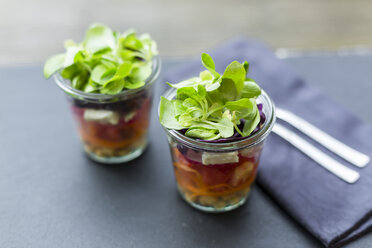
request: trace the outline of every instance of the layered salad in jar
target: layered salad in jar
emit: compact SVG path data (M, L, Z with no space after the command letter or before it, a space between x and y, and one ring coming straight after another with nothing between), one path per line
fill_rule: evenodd
M147 133L149 125L149 116L152 104L153 85L159 74L160 66L156 44L148 34L139 35L133 30L129 30L123 33L119 33L102 24L92 24L86 32L85 39L79 43L69 40L65 42L66 52L51 57L44 65L44 75L47 79L53 75L57 84L65 91L71 104L72 112L77 122L78 130L86 152L92 159L105 163L119 163L129 161L140 155L146 147L147 141Z
M161 99L159 107L159 119L167 133L173 161L173 166L179 191L184 199L193 206L201 210L212 212L221 212L231 210L243 204L247 198L252 184L255 178L262 148L266 137L270 131L275 120L272 101L254 80L247 77L249 65L246 61L242 63L235 61L228 65L221 76L215 69L215 64L212 58L207 54L202 54L202 63L206 69L197 76L175 84L168 84L172 87Z

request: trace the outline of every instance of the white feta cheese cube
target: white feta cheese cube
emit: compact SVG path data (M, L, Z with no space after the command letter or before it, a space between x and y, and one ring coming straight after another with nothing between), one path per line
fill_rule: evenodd
M102 110L90 109L86 109L84 112L84 119L88 121L93 121L98 122L104 124L110 124L114 125L118 124L120 118L118 113L108 110Z
M133 119L133 118L136 114L136 112L131 112L124 117L125 122L128 122Z
M254 165L252 162L245 162L236 168L232 177L232 185L235 186L236 186L248 179L252 172L253 171Z
M205 165L218 164L235 163L239 162L238 152L236 151L232 152L217 153L211 152L203 152L202 157L202 163Z

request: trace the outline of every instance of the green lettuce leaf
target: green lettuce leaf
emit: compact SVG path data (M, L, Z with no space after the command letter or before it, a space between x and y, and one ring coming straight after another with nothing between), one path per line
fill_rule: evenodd
M261 89L258 85L254 80L247 78L244 82L244 86L242 90L242 94L241 97L247 98L251 98L258 97L260 94L261 96Z
M47 78L48 78L62 68L65 60L66 55L64 54L57 54L47 60L44 66L44 77Z
M116 44L116 40L111 29L104 25L100 24L93 24L91 26L86 33L85 39L83 44L89 53L94 54L100 52L105 52L110 51L115 49Z
M186 136L194 138L198 138L204 140L213 140L218 138L221 136L218 134L218 130L214 129L209 129L201 127L194 127L189 129L188 129L185 134Z
M234 82L236 88L237 94L240 94L244 86L245 77L246 75L246 71L243 65L240 63L236 61L234 61L226 68L224 74L222 75L222 79L228 79Z
M161 97L160 105L159 110L159 119L161 124L165 127L171 129L179 130L183 128L179 123L175 116L176 116L176 110L174 104L169 100L163 97Z
M137 37L135 30L130 30L122 34L113 31L108 27L102 24L92 24L86 32L85 38L80 44L68 39L65 43L66 52L61 54L56 55L47 60L44 66L44 77L49 78L52 74L56 73L60 70L61 76L69 80L72 87L89 93L114 94L127 89L136 89L144 86L148 78L152 72L152 58L158 54L156 43L151 38L147 33Z
M253 80L246 77L249 67L248 61L241 63L234 61L227 67L221 77L215 70L215 64L212 58L207 54L202 54L202 64L207 70L200 72L199 77L194 77L180 82L176 84L168 84L178 90L175 99L169 100L161 97L159 118L162 125L167 128L176 130L187 129L185 135L192 138L207 140L213 140L223 138L228 138L234 135L234 130L243 136L249 136L260 122L260 117L256 102L256 98L261 94L261 89ZM246 121L241 131L238 126L242 119Z
M201 60L204 67L208 69L209 71L215 78L219 78L220 76L215 70L215 64L213 60L209 54L203 53L201 56Z
M243 130L243 135L245 136L249 136L255 128L256 128L260 121L260 115L259 111L256 104L255 106L254 104L254 110L250 116L250 117L245 119L245 122Z

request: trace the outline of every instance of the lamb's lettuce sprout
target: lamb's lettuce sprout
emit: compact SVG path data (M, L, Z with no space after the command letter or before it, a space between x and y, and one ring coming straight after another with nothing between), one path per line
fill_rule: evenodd
M54 56L47 60L44 66L44 77L49 78L55 73L59 72L63 78L70 80L72 87L85 92L107 94L117 94L126 89L135 89L144 86L146 79L152 74L152 58L158 54L156 43L151 38L148 34L143 34L138 37L134 30L129 30L122 34L113 31L107 26L100 24L92 24L86 32L85 39L80 43L76 43L68 39L65 43L66 52Z
M201 72L198 77L194 77L175 84L168 84L172 87L177 89L177 93L175 99L169 100L163 97L161 98L159 116L160 122L165 128L177 130L182 130L186 129L185 135L189 137L205 140L214 140L228 138L234 135L235 131L243 137L249 136L254 130L260 122L260 114L257 106L256 99L261 93L261 89L254 80L246 77L249 67L248 62L239 63L237 60L228 65L223 74L221 76L215 69L215 64L213 60L209 55L204 53L201 57L202 63L207 70ZM244 125L240 125L242 120L244 120Z

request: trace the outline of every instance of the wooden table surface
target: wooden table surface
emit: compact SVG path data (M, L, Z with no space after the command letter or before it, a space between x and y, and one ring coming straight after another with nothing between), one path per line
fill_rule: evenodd
M243 35L263 40L274 48L283 47L313 49L325 48L330 49L336 49L341 46L372 45L372 1L366 0L335 0L331 1L315 0L284 0L280 1L240 0L231 1L223 0L190 0L186 1L164 0L108 0L104 1L92 0L66 0L62 1L50 0L18 0L10 1L0 0L0 65L31 64L42 63L48 57L63 50L63 40L70 38L80 41L86 29L90 23L98 21L106 24L117 30L123 30L133 27L141 32L146 31L152 34L153 38L157 40L161 54L168 56L194 56L236 35Z

